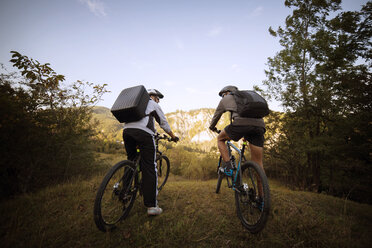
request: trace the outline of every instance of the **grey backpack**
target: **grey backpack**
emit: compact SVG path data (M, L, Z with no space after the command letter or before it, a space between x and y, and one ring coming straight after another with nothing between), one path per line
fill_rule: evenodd
M257 92L249 90L244 90L242 91L238 90L231 93L234 97L237 105L237 111L239 115L239 116L243 117L252 118L261 118L268 115L270 111L269 110L268 105L265 99L260 95Z

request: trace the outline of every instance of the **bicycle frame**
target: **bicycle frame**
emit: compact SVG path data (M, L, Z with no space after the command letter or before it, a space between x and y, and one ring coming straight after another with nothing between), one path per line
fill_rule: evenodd
M137 146L135 156L133 153L133 159L122 160L114 165L105 176L98 189L94 204L94 220L98 229L104 232L113 230L117 223L127 217L132 208L138 193L141 197L143 195L142 188L143 177L140 163L141 155L139 147ZM166 176L161 186L157 188L158 192L163 187L169 174L169 159L158 150L158 143L159 139L170 139L164 136L156 137L156 152L157 156L160 156L160 161L164 161L163 165L165 166ZM161 162L159 167L161 168ZM108 197L104 197L105 194Z
M246 228L252 233L258 233L263 229L267 221L270 207L270 193L267 178L264 171L261 166L253 161L247 161L244 155L245 148L247 147L247 143L244 139L243 142L241 149L240 149L230 141L226 141L226 146L234 171L232 176L227 176L221 167L222 163L222 156L220 156L217 172L218 176L216 188L216 193L220 193L221 182L225 176L229 188L233 189L235 194L235 201L237 214L242 224ZM232 154L234 150L237 152L239 157L236 159L234 155ZM259 193L257 185L261 182L261 190ZM219 134L219 129L215 131Z
M164 140L171 141L171 139L165 135L162 136L158 133L156 133L155 138L155 147L157 156L159 156L163 155L163 151L162 153L159 149L159 141L163 139Z
M228 147L229 157L232 158L233 158L232 153L232 149L234 149L239 155L236 171L234 178L232 180L231 187L228 179L227 177L228 186L232 188L234 190L238 190L237 187L241 185L241 179L238 183L238 175L242 174L241 173L241 169L242 159L244 155L244 152L246 144L244 141L242 148L243 149L240 149L234 145L231 141L227 141L226 143L227 149ZM222 159L222 156L219 162L219 167L220 167ZM240 176L239 179L241 178Z
M134 160L132 161L135 166L134 165L134 170L130 183L131 184L134 182L132 181L136 179L136 175L138 175L138 181L135 182L136 186L137 187L138 187L140 195L142 195L141 182L142 178L141 177L141 169L139 161L140 163L140 158L139 149L137 149L138 154Z
M155 139L155 145L156 153L156 157L158 157L162 156L163 153L159 150L159 140L161 139Z

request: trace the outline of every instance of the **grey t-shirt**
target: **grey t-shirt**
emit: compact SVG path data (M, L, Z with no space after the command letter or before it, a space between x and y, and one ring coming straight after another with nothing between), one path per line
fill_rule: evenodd
M253 126L257 126L265 128L265 124L262 118L250 118L240 117L238 113L237 112L237 106L235 101L234 96L229 94L222 98L213 116L210 124L210 128L213 129L217 124L223 113L227 112L225 111L230 111L233 122L232 124L238 126L246 126L250 125Z

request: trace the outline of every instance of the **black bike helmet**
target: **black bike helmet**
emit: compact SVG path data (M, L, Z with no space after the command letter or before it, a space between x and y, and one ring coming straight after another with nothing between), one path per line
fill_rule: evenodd
M235 86L228 85L230 86L226 86L220 90L222 91L219 92L219 96L221 96L222 98L223 93L228 92L233 92L238 90L239 89Z
M161 99L165 96L157 90L155 89L148 89L147 91L150 96L153 95L157 96L160 100Z

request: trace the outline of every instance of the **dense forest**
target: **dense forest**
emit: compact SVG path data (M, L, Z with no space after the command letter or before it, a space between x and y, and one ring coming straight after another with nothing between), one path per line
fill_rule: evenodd
M372 111L371 64L372 4L371 0L358 11L342 11L338 0L311 1L287 0L284 4L294 11L286 18L284 27L269 28L269 32L278 40L283 49L268 60L264 88L258 89L267 99L275 98L283 104L285 112L272 112L266 117L265 170L269 177L278 179L293 188L326 193L372 204L371 129ZM79 81L66 85L64 76L56 73L48 63L44 64L17 52L11 52L12 56L10 61L18 71L11 72L2 65L0 76L0 163L1 167L0 194L2 199L16 194L33 191L57 182L65 181L77 176L86 176L98 162L96 152L122 152L120 125L107 109L95 106L106 91L106 86ZM172 161L172 173L188 178L204 180L215 176L215 162L218 157L214 136L207 128L214 109L200 109L186 112L182 111L167 114L170 125L181 138L180 144L166 143L161 147ZM230 120L226 115L219 127L222 128Z
M371 163L372 105L371 69L372 59L371 39L372 31L372 4L370 0L359 12L340 11L340 1L301 1L291 0L284 3L293 10L293 14L287 17L284 27L279 27L276 31L270 27L270 33L279 39L282 49L273 57L268 59L267 80L263 83L267 86L266 95L273 96L282 102L286 111L285 115L272 115L271 118L280 119L281 124L276 141L270 151L269 160L276 162L275 176L281 178L294 186L309 190L324 191L334 194L348 196L357 200L371 202L370 185L372 173Z

